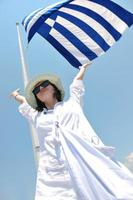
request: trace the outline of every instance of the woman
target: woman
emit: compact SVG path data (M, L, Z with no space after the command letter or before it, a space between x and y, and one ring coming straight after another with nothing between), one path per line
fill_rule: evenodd
M73 81L70 87L70 98L65 102L63 102L64 95L64 91L59 78L53 75L44 75L38 76L29 82L26 88L26 99L24 96L20 95L18 91L14 91L12 95L17 101L21 103L19 107L19 111L34 124L37 131L40 145L40 158L37 176L35 200L121 200L133 200L133 176L123 165L114 159L114 148L105 146L92 128L84 115L82 109L82 97L84 93L84 88L82 80L85 72L89 64L84 64Z

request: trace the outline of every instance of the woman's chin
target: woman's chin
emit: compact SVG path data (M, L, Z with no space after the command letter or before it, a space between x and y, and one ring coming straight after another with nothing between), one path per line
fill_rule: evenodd
M44 97L40 98L40 99L44 104L50 101L50 98Z

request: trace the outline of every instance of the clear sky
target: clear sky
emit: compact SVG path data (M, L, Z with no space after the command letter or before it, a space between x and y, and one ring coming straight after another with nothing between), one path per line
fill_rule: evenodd
M38 0L24 0L20 1L14 0L10 1L4 0L0 0L0 22L1 26L0 33L0 78L1 86L0 121L1 127L0 136L1 140L0 149L0 156L1 160L0 167L0 200L33 200L35 187L36 173L32 148L29 126L27 122L18 112L18 105L14 100L9 98L10 92L17 88L21 88L21 92L23 93L23 84L17 34L15 23L17 22L21 22L25 16L34 10L48 5L57 2L57 0L46 1ZM84 81L86 89L86 93L84 97L84 112L97 133L102 139L105 144L117 147L116 148L116 155L117 159L126 164L131 168L133 168L133 27L129 28L121 39L107 53L96 60L87 71ZM26 34L23 27L21 27L27 59L30 78L40 73L45 73L49 72L58 74L62 79L66 92L66 98L68 97L69 91L69 86L73 78L77 74L77 69L71 67L67 61L46 41L38 35L35 36L27 48L26 47ZM133 13L133 0L113 0Z

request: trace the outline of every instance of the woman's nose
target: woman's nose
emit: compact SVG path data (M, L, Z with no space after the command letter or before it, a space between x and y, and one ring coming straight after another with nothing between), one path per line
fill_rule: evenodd
M45 87L40 86L40 90L44 88Z
M40 88L40 92L43 92L47 89L43 87L41 85Z

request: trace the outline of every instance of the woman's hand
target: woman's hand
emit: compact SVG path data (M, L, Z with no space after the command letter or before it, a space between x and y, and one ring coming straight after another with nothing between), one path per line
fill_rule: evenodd
M20 91L19 87L18 89L14 90L10 95L10 97L14 97L14 98L21 93L19 93Z
M88 63L86 63L79 67L79 69L83 68L86 69L91 65Z
M20 89L17 89L11 93L10 96L10 97L14 97L16 101L17 100L19 103L23 103L27 101L26 100L24 96L20 95Z
M84 74L86 70L90 65L89 63L86 63L79 67L80 70L74 79L77 80L82 80L84 76Z

